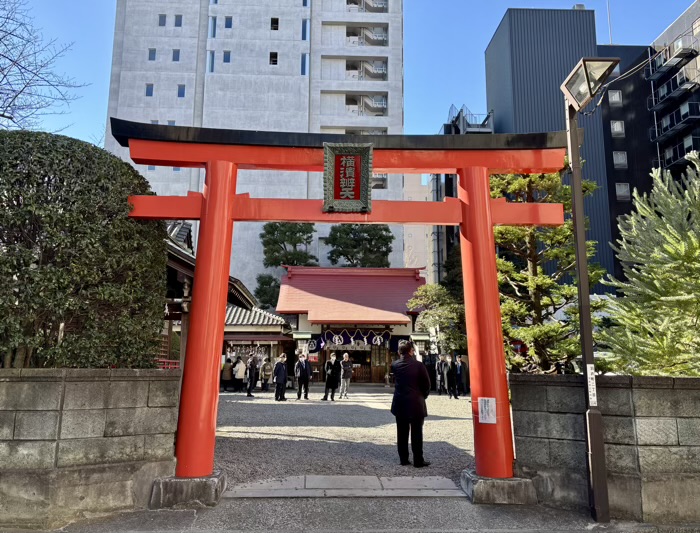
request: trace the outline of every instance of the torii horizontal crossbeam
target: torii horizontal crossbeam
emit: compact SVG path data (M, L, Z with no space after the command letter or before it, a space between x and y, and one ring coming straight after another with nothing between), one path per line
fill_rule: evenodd
M444 225L455 226L461 224L462 214L459 198L447 198L442 202L394 201L373 200L371 213L323 213L323 200L253 198L245 194L235 195L231 220L238 221L310 222L321 223L404 224ZM191 193L186 196L159 197L155 196L132 196L128 198L134 209L129 216L140 219L197 220L201 217L202 193ZM542 226L557 226L564 222L563 206L559 204L508 203L503 198L490 201L493 225Z

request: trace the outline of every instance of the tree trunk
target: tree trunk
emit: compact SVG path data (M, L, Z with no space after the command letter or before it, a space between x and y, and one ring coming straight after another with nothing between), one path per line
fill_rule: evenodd
M14 368L24 368L24 361L27 348L23 346L16 349L13 365Z
M13 350L9 349L5 352L5 353L3 357L3 368L10 368L12 364L13 354Z

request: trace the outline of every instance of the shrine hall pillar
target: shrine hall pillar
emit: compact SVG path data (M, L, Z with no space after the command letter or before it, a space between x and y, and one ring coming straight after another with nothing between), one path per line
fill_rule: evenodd
M462 219L460 227L460 242L468 345L476 463L476 472L478 476L493 478L513 478L513 461L514 457L510 411L503 342L495 250L491 210L491 202L488 169L480 167L458 169Z
M181 395L176 447L176 476L182 478L203 477L211 475L213 470L219 387L220 357L223 341L233 227L232 214L233 202L235 194L237 169L233 163L224 161L215 161L207 164L205 188L203 193L190 318L190 322Z

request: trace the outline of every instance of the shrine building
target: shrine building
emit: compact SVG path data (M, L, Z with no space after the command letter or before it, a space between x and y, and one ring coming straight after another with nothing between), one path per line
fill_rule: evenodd
M397 357L399 342L412 339L422 353L429 337L427 332L418 332L415 327L418 311L409 311L407 304L418 288L426 283L419 268L330 268L287 267L287 273L282 279L276 312L285 315L293 315L289 322L296 323L296 329L293 333L297 349L307 354L313 369L313 382L324 381L323 367L333 351L339 359L347 351L354 363L353 382L386 383L389 378L391 364Z

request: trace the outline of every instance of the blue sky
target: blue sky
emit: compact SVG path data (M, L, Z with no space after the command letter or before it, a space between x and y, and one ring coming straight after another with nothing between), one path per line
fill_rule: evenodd
M464 103L476 114L486 113L484 78L484 50L508 7L571 9L576 0L404 0L405 96L405 133L435 133L446 119L451 103L459 107ZM106 119L116 0L28 0L36 23L46 38L54 38L63 43L73 43L73 49L59 62L59 69L87 86L78 90L79 99L70 105L67 114L46 118L43 128L52 131L62 129L62 133L93 142L103 135ZM691 0L610 0L613 35L615 44L648 44L691 4ZM609 43L606 0L577 0L591 10L595 8L599 43Z

